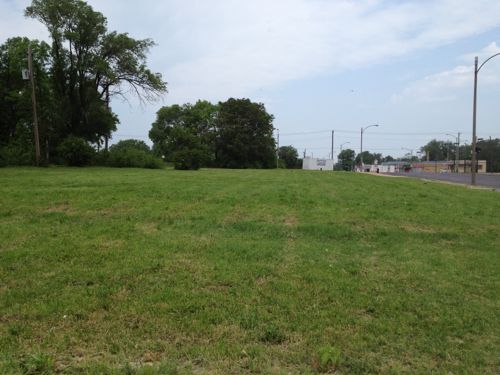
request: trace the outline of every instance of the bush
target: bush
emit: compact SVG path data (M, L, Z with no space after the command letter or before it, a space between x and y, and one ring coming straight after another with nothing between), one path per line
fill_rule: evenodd
M174 163L174 168L178 170L198 170L204 162L206 158L204 152L200 150L194 149L183 148L174 152L172 156L172 160Z
M16 126L15 136L9 140L9 142L0 146L0 166L22 166L33 165L35 160L35 155L33 139L33 133L30 124L21 123Z
M109 151L108 151L104 149L96 153L93 160L92 164L96 166L107 166L109 162Z
M126 141L121 141L110 147L108 161L108 165L112 167L125 168L138 168L159 169L163 167L163 161L160 159L154 156L149 148L144 142L135 140L124 140Z
M151 151L150 147L143 141L139 140L131 139L127 139L129 140L122 140L115 144L110 147L110 150L124 150L133 149L146 152L146 153L150 153Z
M82 166L89 165L95 155L95 151L84 139L72 136L70 136L61 142L61 143L57 149L59 155L67 166Z
M2 155L1 149L0 151L0 168L3 167L7 166L7 165L6 161Z

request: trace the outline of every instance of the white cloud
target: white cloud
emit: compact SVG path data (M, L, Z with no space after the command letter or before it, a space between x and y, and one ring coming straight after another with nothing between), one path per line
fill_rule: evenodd
M176 11L173 25L165 25L166 29L175 28L175 33L168 41L187 57L176 59L175 64L170 64L167 58L163 64L167 79L171 82L172 94L181 101L202 97L213 99L222 99L228 96L248 95L259 89L272 88L285 82L358 68L395 59L420 49L437 47L487 30L500 24L500 4L496 1L477 1L472 5L465 2L459 5L457 1L421 1L417 2L353 1L291 0L255 0L251 2L243 1L221 1L198 8L199 2L194 1L174 2Z
M26 36L35 39L47 40L48 36L48 33L43 25L34 20L24 18L24 9L28 6L30 2L26 0L0 0L0 43L3 43L6 39L17 36Z
M459 1L455 0L418 0L402 1L380 0L338 1L316 0L221 0L215 1L195 0L142 1L130 0L89 0L91 4L108 17L111 28L129 32L136 37L151 37L160 45L152 50L152 66L163 73L170 86L169 101L183 101L204 98L215 100L233 96L250 95L258 90L272 88L287 82L381 63L402 57L420 49L433 48L454 42L460 39L478 34L500 25L500 2L496 0ZM29 0L0 0L1 40L9 36L22 34L47 37L43 27L35 21L24 19L22 12Z
M474 71L474 64L460 65L446 71L427 76L408 85L400 94L393 96L393 101L398 102L405 100L414 100L424 102L435 102L452 101L463 95L465 91L471 92L473 83ZM479 79L482 87L492 87L500 83L500 64L489 64L487 69L481 69ZM497 53L500 53L500 49L494 41L480 51L462 56L458 59L461 61L473 62L475 56L479 56L479 64L483 62L489 57Z

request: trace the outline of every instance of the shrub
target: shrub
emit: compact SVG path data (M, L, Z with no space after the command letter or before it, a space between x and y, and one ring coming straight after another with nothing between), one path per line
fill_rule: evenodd
M173 150L171 158L175 169L180 170L198 170L203 165L207 163L210 159L210 151L207 145L204 144L199 136L191 129L179 126L174 126L171 130L171 137L169 145L169 148Z
M203 151L198 150L194 149L183 148L174 152L172 156L172 160L174 163L174 168L178 170L198 170L201 166L205 159Z
M92 164L96 166L107 166L109 162L109 151L105 150L101 150L95 154Z
M35 160L35 156L33 140L33 133L29 124L21 123L16 126L15 136L10 139L9 142L0 146L0 166L5 166L9 165L14 166L20 166L33 165Z
M82 166L89 165L96 151L83 139L78 137L70 136L62 141L57 150L59 155L67 166Z
M147 153L151 152L150 148L144 141L132 139L128 139L126 140L122 140L115 144L110 147L110 150L124 150L133 149L143 151Z
M108 165L112 167L125 168L140 168L159 169L163 167L163 161L154 156L149 148L144 142L135 140L124 140L126 141L121 141L110 147L108 161Z

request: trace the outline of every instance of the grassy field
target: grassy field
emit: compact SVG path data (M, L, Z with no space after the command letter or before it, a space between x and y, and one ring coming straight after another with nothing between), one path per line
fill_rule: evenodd
M263 373L267 374L326 373L500 374L500 194L414 180L341 173L320 173L300 171L256 171L204 170L196 172L136 170L55 168L51 169L0 169L0 374L20 373L117 374Z

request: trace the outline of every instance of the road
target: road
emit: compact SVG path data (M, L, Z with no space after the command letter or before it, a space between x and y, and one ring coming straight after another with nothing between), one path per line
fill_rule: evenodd
M455 183L470 185L471 179L471 174L441 173L411 172L409 173L399 173L395 175L402 176L424 179L445 181ZM500 189L500 174L476 174L476 181L478 186L489 187L497 189Z

